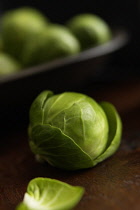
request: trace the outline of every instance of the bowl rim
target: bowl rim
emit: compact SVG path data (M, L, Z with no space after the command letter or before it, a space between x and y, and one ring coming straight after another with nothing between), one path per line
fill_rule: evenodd
M87 60L92 59L106 55L107 55L116 51L120 49L127 44L127 43L129 39L129 33L124 29L116 29L111 31L113 31L113 34L112 39L105 43L91 48L85 50L75 55L64 57L66 58L61 58L51 61L47 63L41 64L34 66L26 68L24 68L20 71L13 74L8 75L0 77L0 85L15 81L21 79L28 77L32 77L34 75L48 71L51 71L56 68L70 64L81 62Z

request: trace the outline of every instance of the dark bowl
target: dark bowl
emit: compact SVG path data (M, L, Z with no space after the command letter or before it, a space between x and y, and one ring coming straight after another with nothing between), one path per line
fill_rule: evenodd
M55 60L48 63L21 70L21 71L15 74L10 75L6 76L0 78L0 96L1 100L5 103L11 99L12 103L17 102L20 100L24 100L24 102L27 98L31 98L37 94L44 89L51 89L56 92L61 91L71 90L76 88L81 87L87 82L89 78L94 77L97 75L101 75L104 70L104 66L109 60L109 55L111 55L122 48L126 44L128 40L128 34L123 30L117 30L114 34L113 38L108 42L104 44L89 49L82 52L77 55L67 57Z
M21 113L26 115L30 105L35 97L44 89L49 89L55 92L72 91L79 91L88 81L88 80L97 76L102 75L102 73L105 69L106 62L110 62L110 55L112 55L126 45L128 39L128 35L125 30L117 30L114 34L113 38L107 43L87 50L82 52L77 55L68 57L61 59L56 60L43 65L35 66L29 69L25 69L18 73L0 78L0 100L1 106L0 113L1 119L14 118L18 117Z

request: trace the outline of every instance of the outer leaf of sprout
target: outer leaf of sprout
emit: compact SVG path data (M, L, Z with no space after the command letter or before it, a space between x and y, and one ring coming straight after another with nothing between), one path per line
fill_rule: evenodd
M67 170L73 170L92 167L93 163L91 157L82 150L71 138L67 136L59 129L55 127L48 125L38 125L33 128L32 131L31 139L34 141L30 140L30 146L32 150L35 154L37 154L43 159L50 163L52 165L59 168L64 168Z
M117 112L114 106L111 104L107 102L104 102L100 103L101 106L105 112L108 120L109 126L109 132L108 143L106 149L103 154L101 154L98 158L93 161L93 165L95 165L100 162L106 159L116 152L120 144L122 132L122 123L120 117Z

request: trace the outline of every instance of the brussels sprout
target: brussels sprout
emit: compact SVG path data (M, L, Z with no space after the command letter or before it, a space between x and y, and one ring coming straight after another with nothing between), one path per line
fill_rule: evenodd
M53 60L57 58L64 57L70 55L77 54L80 50L80 45L78 41L70 31L65 27L61 25L53 24L50 27L41 31L33 37L30 37L30 39L27 43L24 49L23 54L23 64L27 66L38 64L39 64Z
M21 53L24 45L31 35L33 35L43 28L47 26L47 21L45 17L38 11L35 9L26 7L22 7L14 10L8 11L4 14L1 20L1 23L2 31L1 31L4 42L5 51L9 53L13 56L19 59L20 59Z
M99 104L94 100L88 96L79 93L71 92L65 92L61 94L53 95L53 92L49 91L44 91L35 99L31 106L30 111L29 141L30 147L33 153L37 155L40 159L48 161L52 165L56 167L69 170L73 170L92 167L112 155L117 149L120 143L122 130L122 125L121 120L116 110L113 105L107 102L103 102Z
M3 40L0 34L0 53L3 49Z
M0 76L2 76L12 74L17 72L21 69L21 65L13 58L9 55L4 53L0 53Z
M27 191L24 196L23 202L22 203L18 205L17 210L69 210L73 208L79 202L82 197L84 193L84 188L79 186L72 186L63 182L54 179L46 178L35 178L29 182L27 189Z
M111 39L112 35L110 28L106 22L103 19L96 15L92 14L82 14L74 17L70 20L69 21L67 25L78 39L80 41L82 48L83 49L90 48L90 47L105 43L106 42Z

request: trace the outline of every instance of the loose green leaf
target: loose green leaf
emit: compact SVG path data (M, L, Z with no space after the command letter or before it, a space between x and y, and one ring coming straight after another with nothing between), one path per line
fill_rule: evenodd
M35 178L29 182L27 189L27 191L24 196L23 202L18 206L16 210L69 210L73 208L74 206L78 204L84 193L84 188L82 187L76 186L72 186L68 184L54 179L46 178Z

